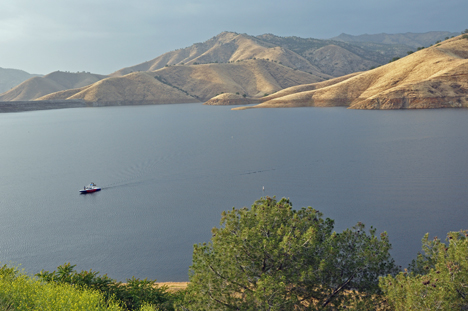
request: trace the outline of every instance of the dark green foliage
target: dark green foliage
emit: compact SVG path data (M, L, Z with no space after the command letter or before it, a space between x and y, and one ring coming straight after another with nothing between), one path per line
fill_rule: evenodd
M400 59L400 57L396 57L392 58L389 62L390 63Z
M87 288L97 290L103 294L106 301L113 299L120 301L128 310L135 310L139 309L145 304L149 304L157 306L163 310L173 310L173 296L167 291L167 287L155 285L156 280L141 280L134 277L127 279L125 284L112 279L106 275L99 275L99 272L93 271L86 271L76 272L74 269L75 265L68 263L57 267L57 271L48 272L43 270L35 275L45 282L50 282L70 284L80 288Z
M442 242L436 237L433 241L429 241L427 233L423 239L423 247L424 255L419 254L417 259L410 266L410 271L402 272L394 277L390 276L381 279L380 285L385 294L390 306L395 310L468 310L468 231L462 231L458 232L448 232L447 237L448 245Z
M460 33L464 34L468 34L468 29L465 29L465 30Z
M414 53L414 51L407 51L407 55L410 55Z
M245 99L247 95L245 94L242 95Z
M462 36L463 39L468 39L468 34L465 34L463 35Z
M378 281L378 276L397 273L394 263L389 254L391 246L385 233L378 238L375 234L375 228L366 233L363 224L359 223L354 227L341 233L333 232L333 219L322 219L322 214L310 207L294 211L289 200L283 199L278 202L273 198L266 197L255 202L251 208L234 209L221 215L221 228L213 228L211 242L194 245L193 262L189 272L190 281L185 299L183 310L315 310L342 309L346 306L358 308L374 307L380 303Z

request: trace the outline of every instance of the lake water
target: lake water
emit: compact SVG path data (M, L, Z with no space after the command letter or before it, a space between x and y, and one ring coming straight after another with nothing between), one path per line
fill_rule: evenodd
M76 264L78 269L93 269L119 280L132 277L156 279L160 281L186 281L194 244L209 241L211 227L219 225L221 211L250 205L261 196L289 197L295 207L312 206L336 221L336 230L340 231L361 221L389 234L393 247L392 253L398 264L406 266L421 248L421 239L426 232L442 237L448 232L468 228L468 109L393 111L362 111L333 108L256 109L232 112L229 107L203 106L199 104L155 106L84 108L0 114L0 261L21 264L26 271L34 273L44 269L49 271L66 262ZM90 195L79 195L78 190L91 182L97 183L104 190Z

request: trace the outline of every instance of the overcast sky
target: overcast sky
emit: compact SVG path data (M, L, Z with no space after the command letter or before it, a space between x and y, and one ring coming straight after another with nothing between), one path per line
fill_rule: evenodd
M154 58L168 51L189 46L197 42L203 42L223 31L232 31L254 35L269 33L282 36L293 36L319 38L330 38L343 33L358 35L362 34L443 31L459 32L467 28L468 0L287 0L239 0L235 1L221 0L79 0L0 0L0 67L21 69L31 73L46 74L56 70L69 71L88 71L101 74L108 74L124 67L134 65Z

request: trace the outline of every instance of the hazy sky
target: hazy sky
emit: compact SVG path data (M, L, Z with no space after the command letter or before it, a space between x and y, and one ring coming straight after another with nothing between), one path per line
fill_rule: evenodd
M137 64L154 58L168 51L189 46L197 42L203 42L223 31L232 31L254 35L271 33L282 36L329 38L344 33L355 35L361 34L442 31L459 32L467 28L468 0L291 0L287 1L265 0L194 0L190 1L182 0L32 0L0 0L0 67L21 69L31 73L46 74L55 70L70 71L89 71L95 73L108 74L121 68Z

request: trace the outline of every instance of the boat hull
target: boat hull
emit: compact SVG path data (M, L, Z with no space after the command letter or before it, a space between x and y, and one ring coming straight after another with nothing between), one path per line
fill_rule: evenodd
M99 191L101 191L101 188L96 188L94 189L89 189L83 190L85 189L78 191L83 194L92 193Z

